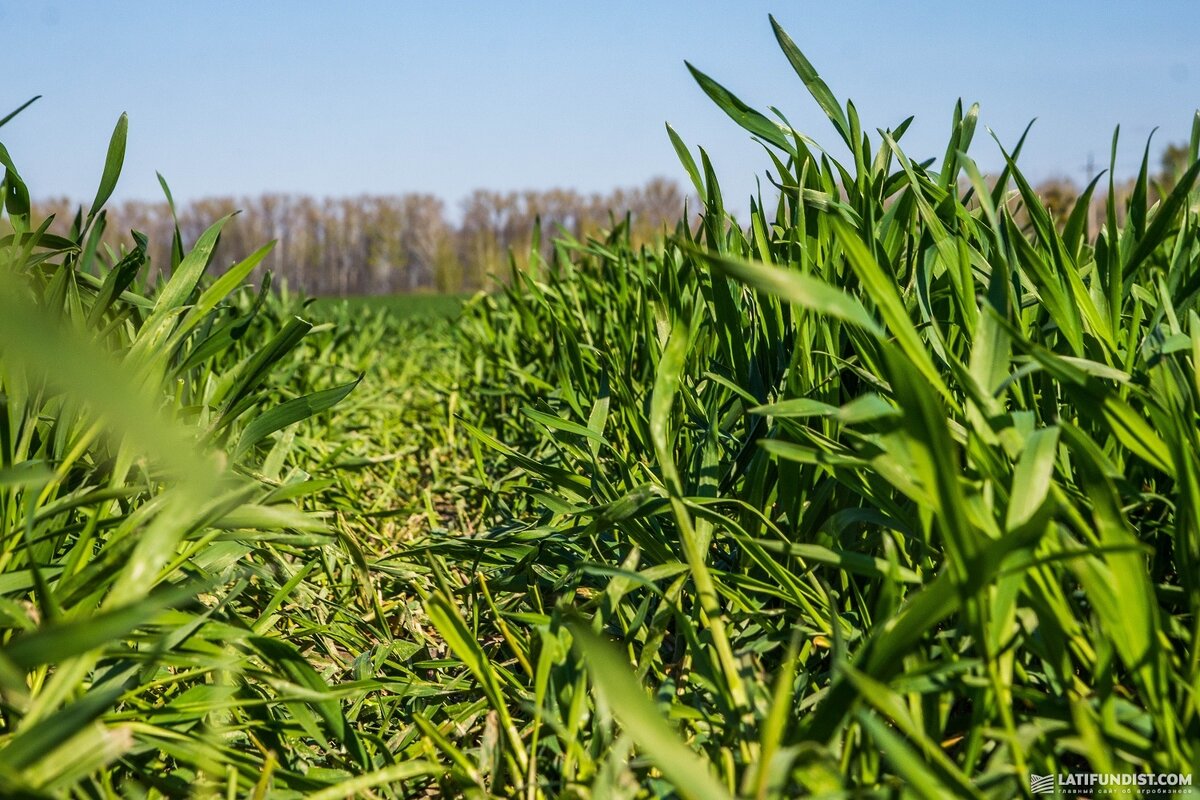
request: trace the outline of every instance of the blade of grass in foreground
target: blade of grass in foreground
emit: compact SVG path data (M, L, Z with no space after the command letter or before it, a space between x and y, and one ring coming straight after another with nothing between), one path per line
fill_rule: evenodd
M667 486L671 506L679 531L680 540L699 596L700 603L725 679L730 711L737 713L746 706L747 698L726 629L716 587L706 559L711 533L701 535L681 498L682 489L675 460L673 441L676 432L671 427L671 412L685 364L690 336L689 327L678 321L671 331L659 365L650 403L650 427L657 458Z
M592 679L603 695L615 717L684 797L700 800L728 800L731 796L728 791L713 775L709 765L679 739L634 677L631 667L611 646L594 633L586 623L576 622L569 625L575 640L575 645L587 666Z

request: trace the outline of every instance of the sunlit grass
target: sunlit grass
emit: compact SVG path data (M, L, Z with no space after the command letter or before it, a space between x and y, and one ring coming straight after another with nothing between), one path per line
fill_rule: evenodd
M39 236L14 164L5 161L6 214L16 234L0 243L4 290L0 311L0 514L0 793L16 796L619 797L1011 797L1026 794L1030 772L1193 772L1198 756L1200 517L1199 117L1185 174L1168 194L1150 185L1145 166L1124 210L1111 201L1101 230L1087 229L1089 193L1062 219L1053 219L1012 160L1002 176L982 176L969 156L979 110L957 107L944 157L914 162L900 146L908 122L866 133L852 104L841 102L781 29L780 48L852 157L843 166L776 114L761 115L695 67L701 89L765 145L778 199L754 198L748 220L730 218L710 159L667 131L703 205L656 247L634 247L622 226L599 240L560 242L548 263L532 250L498 291L469 299L315 303L238 287L263 250L217 280L202 277L220 224L175 259L169 283L141 286L142 247L111 255L89 246L119 169L125 122L118 126L99 196L66 238Z

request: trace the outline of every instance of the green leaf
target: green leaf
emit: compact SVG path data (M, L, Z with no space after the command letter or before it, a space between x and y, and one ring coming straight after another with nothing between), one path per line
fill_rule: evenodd
M238 458L256 444L271 434L292 424L308 418L335 405L346 397L362 380L361 376L355 381L336 387L289 400L259 415L246 426L234 450L233 459Z
M109 198L114 190L122 169L125 154L128 125L128 114L122 113L117 122L111 137L107 153L103 172L99 186L88 215L89 223Z
M1030 522L1041 508L1048 495L1053 475L1059 432L1057 426L1036 431L1028 440L1015 469L1004 528L1010 532L1017 530Z
M252 271L257 267L276 245L276 241L272 241L258 249L245 259L231 267L203 291L192 308L181 322L174 335L178 339L199 324L217 305L242 284Z
M876 336L882 337L884 332L859 301L845 292L809 275L775 266L722 256L714 253L696 251L697 256L701 257L722 274L739 279L754 288L820 314L842 320L861 328Z
M32 104L43 96L41 95L36 95L2 118L0 118L0 127L1 127L10 121Z
M666 128L670 139L677 155L691 180L698 197L702 200L706 197L706 193L703 181L700 176L699 169L687 146L669 123Z
M816 70L773 16L768 16L777 41L792 67L803 82L811 95L826 114L845 143L854 151L859 144L851 134L851 127L844 111L827 85L820 77Z
M637 681L629 664L612 647L598 636L584 623L576 622L569 625L580 655L587 667L592 679L621 725L683 797L699 800L718 800L731 797L729 793L713 775L710 766L679 739Z
M727 114L743 128L767 142L789 153L794 153L794 148L789 139L789 131L748 106L722 86L689 63L685 62L687 67L704 92Z
M138 627L151 621L159 611L188 601L212 585L211 581L186 584L157 592L138 602L96 613L83 618L55 623L17 637L6 645L4 653L8 660L18 668L27 671L42 665L59 664L77 655L115 643Z

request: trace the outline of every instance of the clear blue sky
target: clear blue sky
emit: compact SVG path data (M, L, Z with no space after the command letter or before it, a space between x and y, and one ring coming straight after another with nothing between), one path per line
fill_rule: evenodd
M1122 125L1121 173L1132 172L1151 128L1160 127L1153 150L1187 138L1200 95L1200 2L1185 0L1134 3L1103 0L960 2L526 2L424 3L378 2L36 2L0 0L4 79L0 84L0 115L39 92L43 98L0 132L35 196L91 197L98 179L109 132L121 110L131 115L129 150L117 198L157 198L156 169L164 173L178 198L283 191L328 195L429 191L444 197L452 207L473 188L517 189L565 186L589 191L634 184L658 174L684 180L662 124L669 120L688 142L710 150L729 196L745 198L769 163L760 148L708 101L683 67L686 57L757 108L778 105L798 128L831 145L835 135L776 48L766 16L773 11L841 99L853 98L869 131L917 115L906 146L912 156L941 156L955 98L982 103L982 121L1010 145L1030 118L1039 118L1021 163L1035 179L1064 174L1080 180L1089 153L1106 163L1112 128ZM997 165L996 149L983 133L972 152L986 169Z

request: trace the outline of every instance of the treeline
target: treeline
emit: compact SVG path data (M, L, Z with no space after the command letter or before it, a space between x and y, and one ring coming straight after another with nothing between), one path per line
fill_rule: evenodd
M676 224L684 209L685 195L677 183L658 177L641 186L590 195L563 189L498 192L479 189L462 201L458 220L452 221L444 201L429 193L320 199L305 195L267 194L256 197L199 199L176 208L178 224L186 247L214 220L238 210L223 232L213 263L219 268L239 260L270 240L278 242L260 268L310 294L343 296L434 290L444 292L470 291L486 286L489 275L506 274L510 247L519 259L525 257L538 220L543 228L542 247L546 256L560 228L577 239L610 227L628 214L634 239L648 242ZM130 201L110 205L105 212L103 241L114 248L128 244L130 229L147 233L151 244L151 275L169 265L173 222L170 206L165 202ZM38 215L55 214L55 231L65 232L78 209L77 203L61 199L36 203Z
M560 229L579 239L607 228L629 216L634 242L648 242L674 227L683 212L686 195L675 181L656 177L642 186L592 194L562 189L499 192L479 189L461 202L457 220L452 221L445 202L433 194L372 195L320 199L305 195L269 194L246 198L212 198L193 201L177 209L178 223L186 247L213 221L235 211L241 212L225 227L215 258L216 272L270 241L278 242L261 267L293 287L314 295L339 296L427 291L460 292L485 288L491 275L505 276L510 250L519 261L525 260L537 220L542 226L541 252L546 258ZM169 264L173 220L167 202L129 202L111 205L105 212L105 242L114 248L128 243L130 229L147 233L151 244L151 275ZM1083 188L1068 179L1055 177L1035 187L1048 209L1063 223ZM1187 163L1187 147L1169 144L1150 179L1163 191L1169 191ZM38 213L56 215L55 231L65 232L78 207L64 199L38 203ZM1108 192L1107 180L1101 180L1092 199L1087 229L1095 236L1104 218ZM1131 178L1114 184L1119 222L1123 222L1125 203L1135 183Z
M1175 143L1166 145L1161 154L1157 169L1148 163L1147 171L1152 193L1147 201L1151 204L1156 200L1155 191L1164 195L1171 191L1190 163L1188 145ZM1047 208L1058 220L1061 227L1072 211L1086 186L1065 177L1047 179L1035 187ZM1097 232L1105 217L1110 192L1108 178L1104 175L1096 185L1088 211L1087 224L1093 235ZM1138 184L1134 177L1113 182L1112 191L1118 224L1124 225L1128 202Z

